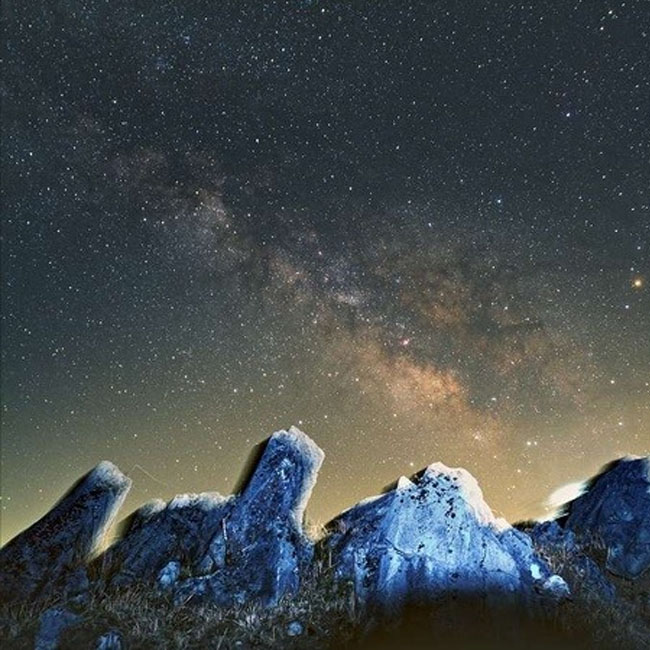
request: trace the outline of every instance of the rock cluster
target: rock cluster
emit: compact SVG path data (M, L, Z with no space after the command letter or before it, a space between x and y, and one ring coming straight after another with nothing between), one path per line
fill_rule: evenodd
M158 500L145 504L125 521L123 537L104 553L96 562L102 566L100 572L111 586L124 586L144 580L153 580L167 567L165 575L169 581L172 569L166 566L176 561L179 575L181 564L186 571L192 573L201 572L201 560L208 552L210 543L232 506L232 498L225 498L216 493L183 494L174 498L168 503Z
M224 605L247 602L256 599L266 604L274 604L285 594L298 590L301 576L310 564L313 552L313 543L303 531L303 515L324 457L323 452L304 433L293 427L287 431L279 431L271 436L241 493L230 497L223 497L215 493L176 496L168 504L158 500L142 507L128 520L124 536L97 561L101 566L100 572L110 586L122 586L145 580L156 580L161 589L171 592L177 602L202 600Z
M569 587L561 576L553 574L538 547L569 558L579 577L605 598L614 598L614 589L595 563L584 553L583 540L596 536L605 545L609 572L635 579L650 567L650 483L648 458L627 458L615 463L592 481L587 492L569 505L564 519L537 525L523 533L493 515L476 481L468 472L436 463L409 479L402 477L390 491L363 501L335 518L317 543L306 534L302 520L323 459L323 453L311 439L294 427L271 435L241 492L227 497L214 493L179 495L167 503L158 500L140 508L127 521L120 539L97 558L97 548L132 483L109 462L101 463L79 481L50 512L0 550L0 596L5 603L57 596L64 602L74 602L94 587L103 589L144 582L170 594L175 602L205 601L225 606L254 601L268 606L297 591L313 563L314 552L329 559L339 580L352 582L359 606L393 609L411 601L426 601L448 595L528 605L569 596ZM55 647L62 629L79 621L63 607L48 610L42 619L39 647ZM120 647L120 639L108 633L98 641L98 648ZM303 633L298 621L289 634L297 636Z
M572 592L579 590L593 598L612 602L616 596L616 589L603 573L597 564L587 553L573 531L561 527L557 521L545 521L537 524L527 531L536 548L540 549L541 554L562 559L562 563L566 569L563 573Z
M296 428L292 428L288 431L280 431L271 437L250 479L240 495L233 499L199 563L203 575L182 580L175 588L175 598L182 603L197 597L221 604L232 604L257 599L266 604L275 604L283 595L297 591L301 576L310 564L313 552L313 543L303 531L303 518L306 506L324 457L323 453L310 438Z

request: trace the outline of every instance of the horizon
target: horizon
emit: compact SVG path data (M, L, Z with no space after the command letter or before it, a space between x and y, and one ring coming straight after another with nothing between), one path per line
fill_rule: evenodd
M215 490L196 492L175 493L167 498L153 496L146 501L138 502L131 497L131 492L137 492L137 477L134 472L139 473L158 483L158 479L136 464L127 472L108 459L103 459L73 480L54 502L45 507L44 512L11 535L5 537L5 530L0 531L0 545L4 545L36 523L59 503L76 483L103 463L108 462L132 481L125 502L111 527L107 531L106 537L101 543L101 549L109 546L120 538L122 527L141 507L157 499L162 499L168 504L175 497L206 493L217 493L225 497L239 495L254 471L260 456L260 452L269 440L269 436L253 447L244 461L231 491L222 493ZM508 519L491 507L486 497L486 502L496 517L505 519L512 526L529 521L551 521L561 516L567 505L587 491L589 482L619 460L646 458L650 457L627 454L602 465L598 471L580 481L576 481L558 486L545 500L536 504L537 514L532 513L513 519ZM334 519L365 500L373 498L393 489L401 477L410 480L430 466L441 463L450 470L466 470L462 467L451 467L440 461L434 461L415 470L403 473L390 482L376 489L374 493L366 495L321 519L314 516L310 509L313 495L317 491L321 473L327 464L327 455L320 470L314 488L310 491L304 516L306 528L311 531L323 528ZM278 431L286 431L297 428L292 425ZM297 429L303 434L309 436L306 432ZM478 485L482 492L480 481Z

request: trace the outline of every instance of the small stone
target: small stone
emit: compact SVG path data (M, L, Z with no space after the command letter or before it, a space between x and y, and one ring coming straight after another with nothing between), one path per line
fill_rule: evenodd
M298 621L292 621L287 627L287 635L291 637L301 636L304 631L303 625Z
M120 634L116 631L109 631L98 638L97 642L95 646L95 650L122 650L123 646Z
M160 588L166 591L176 584L180 575L181 566L179 562L172 560L160 570L157 578L157 582Z
M543 588L547 593L555 598L561 599L568 598L571 594L570 590L565 580L560 575L551 575L543 584Z

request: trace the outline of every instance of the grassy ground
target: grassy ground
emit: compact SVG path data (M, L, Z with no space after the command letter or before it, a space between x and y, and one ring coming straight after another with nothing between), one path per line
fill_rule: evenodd
M647 648L650 635L649 589L650 575L635 582L615 580L620 597L613 606L581 587L580 576L571 574L570 558L550 554L540 549L556 571L561 572L574 587L573 599L553 608L546 608L533 617L507 608L497 612L478 600L473 602L443 601L426 607L409 609L400 620L385 621L377 626L356 608L351 587L334 583L330 569L322 567L304 584L300 593L281 602L276 608L266 609L253 605L229 609L206 606L173 606L166 597L145 586L109 593L96 594L78 611L84 622L64 634L61 648L94 648L99 636L111 630L119 631L125 649L170 649L209 648L221 650L263 648L288 650L314 648L356 648L365 650L435 648L482 649L525 648L529 650L589 650L594 649L639 650ZM2 648L32 648L38 627L38 617L46 605L0 608ZM598 560L599 548L593 551Z

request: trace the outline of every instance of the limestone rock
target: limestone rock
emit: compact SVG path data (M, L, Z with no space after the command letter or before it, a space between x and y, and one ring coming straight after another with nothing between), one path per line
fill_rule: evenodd
M58 594L78 596L79 589L87 585L85 570L86 563L99 544L126 496L132 481L125 476L110 462L103 461L78 481L64 497L41 519L7 543L0 551L0 600L7 602L31 599Z
M382 495L363 501L338 517L329 526L331 533L323 542L324 550L330 555L338 577L353 580L357 598L362 605L377 606L383 609L396 609L408 601L426 601L445 595L493 598L501 602L531 599L549 583L549 597L558 594L558 580L547 582L552 574L542 559L534 553L530 538L492 514L475 479L463 469L450 469L439 462L428 467L412 480L402 477L394 489Z
M178 563L178 574L183 566L189 573L200 571L199 561L206 555L209 543L231 506L231 499L212 492L208 493L178 495L168 503L158 500L146 504L133 514L127 522L125 533L119 541L106 551L98 561L107 580L113 586L124 586L135 582L155 580L163 568L173 562Z
M594 560L586 554L577 539L573 531L563 528L555 521L540 522L527 531L542 556L560 558L564 567L563 574L573 592L583 591L584 597L593 597L612 602L616 596L615 588L603 573Z
M284 594L297 591L303 572L312 559L313 544L303 531L302 522L305 509L325 454L310 438L296 428L275 432L269 439L261 457L243 491L234 499L231 510L227 513L212 539L201 564L212 569L207 575L181 581L176 592L176 600L183 602L195 598L204 598L217 603L228 604L257 600L266 604L275 604Z
M607 559L606 568L614 574L627 578L636 578L650 568L650 457L626 457L612 463L602 472L592 480L586 492L569 504L566 511L565 527L583 537L600 538L607 548Z
M116 631L112 630L98 637L95 647L95 650L123 650L124 644L123 646L121 635Z
M173 587L179 579L181 570L180 562L172 560L162 568L157 577L157 583L162 590L167 590Z
M35 650L57 650L61 636L65 630L78 624L82 621L81 617L63 608L57 608L46 609L41 615L39 621L39 626L34 645Z

